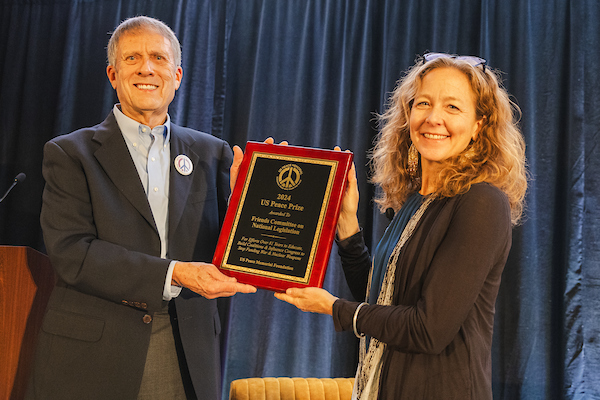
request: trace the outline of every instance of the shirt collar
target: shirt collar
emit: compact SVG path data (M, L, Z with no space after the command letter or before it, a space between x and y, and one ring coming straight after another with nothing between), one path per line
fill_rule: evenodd
M114 104L113 110L117 123L123 135L131 141L136 143L138 136L139 138L140 127L146 127L150 131L149 127L134 120L123 113L120 108L120 104ZM167 119L163 125L165 128L163 133L164 137L164 142L165 144L169 143L170 137L170 117L167 113Z

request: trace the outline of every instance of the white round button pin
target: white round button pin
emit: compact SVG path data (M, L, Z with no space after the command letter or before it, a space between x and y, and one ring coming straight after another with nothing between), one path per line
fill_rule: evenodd
M186 176L191 174L193 170L193 165L190 159L190 158L185 155L179 155L175 158L174 163L174 165L177 171L182 175Z

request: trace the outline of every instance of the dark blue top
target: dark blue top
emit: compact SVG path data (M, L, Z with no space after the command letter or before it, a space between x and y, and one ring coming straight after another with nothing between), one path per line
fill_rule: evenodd
M373 262L374 262L373 273L368 303L371 304L376 304L385 274L389 258L400 237L408 222L422 204L424 196L416 192L409 195L406 201L401 208L395 215L392 221L386 230L375 251Z

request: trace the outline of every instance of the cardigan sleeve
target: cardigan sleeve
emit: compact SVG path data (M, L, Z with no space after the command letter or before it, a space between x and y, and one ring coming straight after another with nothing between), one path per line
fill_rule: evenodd
M343 270L349 287L353 296L357 300L363 301L366 297L366 289L371 262L369 253L364 241L362 228L359 232L343 240L336 240Z
M415 267L416 262L426 263L419 281L423 282L415 301L390 306L368 305L361 309L357 322L358 330L383 342L400 351L433 354L438 354L450 344L467 318L474 318L481 326L476 329L492 330L494 305L500 281L500 275L506 261L511 240L510 210L505 195L496 188L486 184L473 186L467 194L458 197L454 203L447 226L438 227L435 222L430 230L445 229L437 246L430 260L419 259L422 248L415 249L416 260L400 259L408 265L398 265L398 270ZM344 301L336 301L333 311L335 328L346 330L352 329L352 317L357 304ZM395 291L407 289L401 287L406 282L396 282Z

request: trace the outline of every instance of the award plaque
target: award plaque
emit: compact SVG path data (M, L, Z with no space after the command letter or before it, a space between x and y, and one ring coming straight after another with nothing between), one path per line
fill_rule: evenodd
M236 277L239 282L274 291L284 291L290 287L322 287L335 233L340 206L353 156L351 152L346 152L252 142L248 142L220 235L213 262L226 275Z

